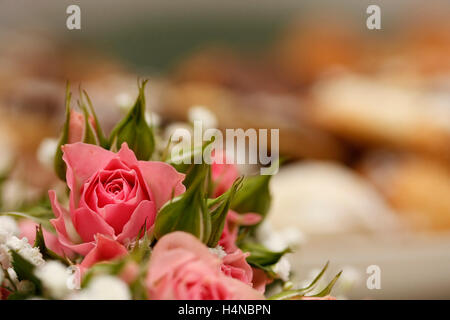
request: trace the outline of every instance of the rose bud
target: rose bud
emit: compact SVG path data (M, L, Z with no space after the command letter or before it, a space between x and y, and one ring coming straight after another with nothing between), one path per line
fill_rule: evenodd
M105 146L106 139L104 137L91 102L86 92L80 92L81 102L78 101L79 107L83 110L83 114L74 110L70 107L71 93L67 85L66 96L66 120L63 128L63 132L57 147L54 159L54 166L56 174L61 180L65 180L66 176L66 165L62 159L63 153L61 147L66 144L72 144L78 142ZM84 101L86 99L89 106L89 110Z
M153 132L149 126L145 118L145 110L146 106L145 101L145 95L144 91L147 80L144 80L139 88L139 94L134 105L126 116L116 126L111 133L110 138L111 150L116 152L125 141L128 145L128 146L135 154L138 160L149 160L155 148L155 144Z

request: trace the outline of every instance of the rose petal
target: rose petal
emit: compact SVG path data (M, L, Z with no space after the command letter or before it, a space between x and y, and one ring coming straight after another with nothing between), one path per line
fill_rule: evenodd
M143 225L146 224L148 230L154 223L156 215L156 211L154 203L147 200L145 200L140 202L133 213L128 221L124 226L122 232L118 237L117 240L123 243L127 239L131 240L135 238L138 234Z
M70 201L71 211L74 210L79 201L81 188L82 186L91 176L104 167L116 156L113 152L106 150L98 146L81 143L75 143L73 144L69 144L62 146L63 152L63 159L67 165L66 178L67 184L71 191L71 197Z
M129 149L129 148L126 142L123 142L120 149L117 154L119 157L121 161L122 161L131 168L132 167L134 167L138 165L138 161L133 151Z
M261 269L256 268L252 268L253 270L253 280L252 278L253 288L255 289L264 294L266 285L272 282L273 280L268 277L265 272Z
M230 209L227 215L227 218L231 223L235 225L250 226L254 225L260 222L262 218L262 216L256 213L248 213L240 214Z
M72 220L75 228L84 242L94 241L94 236L99 233L105 235L112 237L114 236L114 229L106 223L104 219L98 214L85 207L82 207L75 210L73 214Z
M59 238L63 238L67 239L69 243L77 243L82 241L81 238L75 229L72 223L70 215L67 210L61 207L57 199L56 193L53 189L48 192L51 205L56 218L56 219L49 220L55 228Z
M139 161L139 167L146 182L151 191L157 210L158 210L168 201L173 197L175 197L185 192L185 186L181 183L184 179L185 175L178 172L170 165L162 162L148 161Z
M128 251L123 245L118 242L103 235L99 234L97 236L95 247L86 255L81 264L82 267L86 268L90 267L96 263L104 261L108 261L127 255Z

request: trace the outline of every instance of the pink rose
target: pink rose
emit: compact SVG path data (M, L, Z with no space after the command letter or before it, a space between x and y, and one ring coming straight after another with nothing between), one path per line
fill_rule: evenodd
M266 292L265 291L266 285L271 283L274 280L267 276L267 275L262 269L254 268L252 268L253 272L253 280L252 278L253 288L255 289L262 293Z
M75 273L76 283L80 284L82 278L88 269L97 263L110 261L126 256L128 253L127 249L121 244L118 242L102 235L98 234L96 238L95 246L84 258L82 262L78 265Z
M110 261L127 255L128 253L127 249L123 245L116 241L104 236L100 234L97 237L95 247L86 255L81 263L81 267L85 269L89 268L95 264L101 262Z
M52 233L43 228L42 228L44 240L47 248L48 248L57 254L61 256L66 256L71 257L74 253L70 250L62 246L59 242L57 237ZM36 234L36 229L38 224L33 221L28 219L24 219L19 222L20 237L26 237L31 246L33 245L35 240Z
M153 225L157 211L173 196L177 196L186 190L182 182L184 175L179 173L171 166L163 162L149 161L138 161L125 142L117 154L97 146L83 143L76 143L62 146L64 160L67 166L66 179L70 192L69 210L64 209L57 200L55 191L50 190L49 195L56 218L51 221L56 230L59 242L64 246L84 255L95 247L95 235L100 234L125 244L137 237L145 222L148 229Z
M228 210L227 217L225 223L224 229L218 244L224 248L225 252L229 253L234 252L237 248L236 243L238 232L238 227L242 225L243 226L250 226L259 223L261 220L261 216L255 213L239 214L232 210Z
M146 280L146 284L150 299L215 300L252 299L264 299L264 296L249 286L240 281L224 275L220 270L221 262L219 258L209 251L207 247L191 234L183 232L173 232L162 237L153 249Z
M224 274L235 279L239 280L248 285L253 286L252 282L253 278L253 271L249 264L247 263L246 259L249 255L249 253L245 253L240 250L241 249L237 249L233 252L228 254L222 259L221 270Z

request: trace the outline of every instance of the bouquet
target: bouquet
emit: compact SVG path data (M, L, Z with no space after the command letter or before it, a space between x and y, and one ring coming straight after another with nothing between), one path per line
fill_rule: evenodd
M275 299L330 299L330 292L340 274L320 290L316 288L328 265L307 286L299 287L291 282L284 255L293 249L288 247L278 251L267 249L256 235L270 207L269 186L271 175L240 176L237 166L228 160L225 150L214 147L214 138L196 147L184 141L165 141L155 125L146 118L145 81L139 84L138 97L126 116L115 126L109 137L105 136L87 93L80 90L77 112L71 105L71 94L68 87L66 95L66 119L54 158L55 173L66 185L60 190L49 190L46 198L34 208L20 212L5 212L0 218L0 282L2 299L180 299L184 300ZM196 161L201 154L207 161Z

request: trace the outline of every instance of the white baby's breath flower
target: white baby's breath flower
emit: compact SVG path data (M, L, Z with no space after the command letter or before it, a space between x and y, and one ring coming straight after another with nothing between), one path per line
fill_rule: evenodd
M80 289L80 271L78 266L72 265L67 268L67 271L69 275L66 284L67 282L67 287L71 290L76 290Z
M304 242L304 235L297 229L292 227L288 227L284 228L279 232L274 229L269 221L265 220L259 227L256 232L256 236L259 242L269 249L275 251L281 251L289 247L295 247Z
M289 279L290 272L291 268L291 265L289 261L286 256L283 256L275 265L273 268L273 271L279 276L281 280L286 281L290 280Z
M76 300L127 300L131 299L131 295L127 284L118 278L108 275L102 275L96 277L92 279L87 288L80 291L70 296L69 299Z
M39 266L45 263L45 262L38 248L32 247L28 242L27 238L20 239L14 236L12 236L7 240L6 245L7 247L14 250L24 258L36 266Z
M19 228L17 224L13 218L9 216L0 216L0 243L2 243L6 242L7 237L12 236L18 236L20 232Z
M18 277L15 271L12 267L8 267L6 271L7 271L8 277L14 284L15 285L17 285L19 282Z
M222 246L219 245L214 248L209 248L209 251L217 256L221 259L225 257L227 254L224 250Z
M55 155L58 145L58 140L53 138L46 138L41 141L41 142L37 151L37 158L40 163L47 168L52 168Z
M66 267L61 263L57 261L50 261L38 267L35 271L35 275L41 280L42 284L52 298L63 298L70 292L69 288L67 284L70 274Z
M194 123L194 121L201 121L204 127L207 128L216 128L218 124L217 118L216 118L215 114L203 106L194 106L189 109L188 114L188 118L191 123Z
M0 264L2 268L6 269L10 267L11 255L10 255L8 247L7 248L6 244L0 244Z

